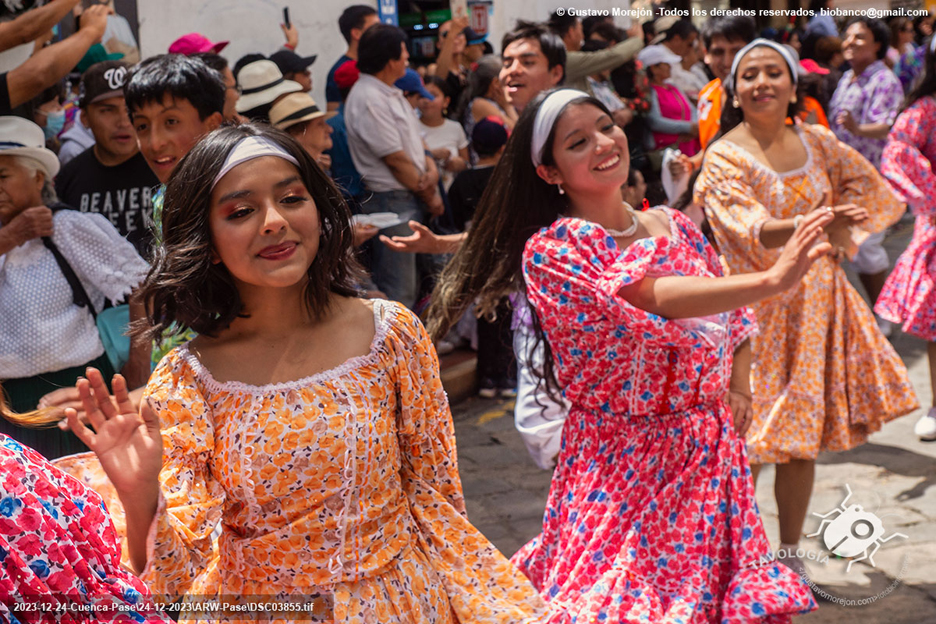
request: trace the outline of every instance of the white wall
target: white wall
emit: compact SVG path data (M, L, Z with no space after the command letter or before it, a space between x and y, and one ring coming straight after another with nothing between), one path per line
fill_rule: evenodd
M331 66L346 50L346 44L338 29L337 20L344 8L352 4L368 4L376 7L376 0L138 0L141 54L145 57L166 52L173 40L188 32L199 32L214 41L227 39L232 42L222 53L232 64L245 53L258 52L270 55L284 42L279 25L282 19L282 7L289 5L291 21L299 28L300 42L297 52L303 56L317 54L318 58L311 68L313 76L313 98L323 104L326 75ZM494 12L489 38L496 51L500 52L500 42L503 34L512 28L517 18L544 22L555 8L572 6L578 9L608 9L628 7L630 3L619 0L494 0ZM628 19L617 18L618 25L625 27L629 25Z
M232 65L246 53L259 52L269 56L285 42L280 27L283 6L289 6L291 20L298 28L301 39L296 52L304 56L317 54L318 58L312 66L314 99L324 108L326 75L331 66L345 51L347 46L338 28L338 19L345 7L354 4L368 4L377 7L373 0L138 0L141 53L143 57L164 53L176 38L190 32L199 32L213 41L230 40L230 44L221 53Z

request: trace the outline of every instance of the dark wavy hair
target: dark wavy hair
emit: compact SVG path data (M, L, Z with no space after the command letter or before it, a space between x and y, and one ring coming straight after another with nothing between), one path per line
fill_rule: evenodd
M212 239L209 220L213 182L228 155L242 139L253 136L263 137L276 143L296 159L301 179L314 202L321 221L321 234L318 251L308 271L308 281L305 287L305 304L313 318L320 318L328 311L333 295L358 296L354 281L362 276L353 254L353 235L350 212L339 190L296 140L285 133L265 125L242 124L222 127L205 136L181 161L171 176L166 187L162 217L163 243L155 249L153 264L139 292L148 312L149 327L137 327L135 333L159 342L165 336L182 334L187 328L212 337L225 329L237 318L246 316L241 298L233 277L224 265L212 263Z
M541 228L548 226L568 210L568 198L537 175L530 152L536 115L551 90L538 95L522 112L505 147L505 151L495 168L477 207L473 224L464 243L443 271L432 294L426 326L433 337L438 340L454 325L471 303L476 301L477 315L492 318L499 303L510 294L525 292L522 264L522 256L527 240ZM544 364L541 370L530 361L530 367L546 385L549 394L556 398L559 388L555 375L552 352L535 310L531 307L536 341L544 344ZM554 167L553 149L555 134L555 124L544 145L542 164ZM590 104L611 116L607 108L593 97L580 97L566 105Z

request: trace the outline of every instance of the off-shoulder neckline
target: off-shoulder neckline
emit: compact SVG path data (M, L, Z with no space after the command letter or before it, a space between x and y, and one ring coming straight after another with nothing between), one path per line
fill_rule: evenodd
M763 163L756 158L747 150L737 143L728 139L722 139L726 144L731 146L752 162L757 167L779 178L808 173L812 166L813 162L813 150L802 126L794 125L793 129L807 152L807 160L802 166L785 172L777 172L765 163Z
M350 358L338 366L296 380L260 385L256 385L238 381L230 381L222 382L215 379L209 370L191 351L188 342L179 348L180 356L193 370L197 378L212 392L231 391L256 395L300 389L315 384L333 380L368 364L376 363L378 356L378 349L386 339L391 323L393 302L377 299L373 299L373 312L375 331L368 353Z

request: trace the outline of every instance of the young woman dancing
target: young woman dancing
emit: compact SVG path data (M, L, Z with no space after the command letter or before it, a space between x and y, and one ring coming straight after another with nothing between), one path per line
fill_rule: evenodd
M668 208L638 213L621 200L620 188L627 178L630 158L626 138L605 107L582 92L564 89L541 95L523 112L477 211L475 227L443 275L430 310L430 330L441 334L476 297L482 310L489 309L507 292L525 289L535 320L535 334L546 346L544 376L553 389L558 385L570 407L541 533L512 557L548 602L552 622L782 622L816 607L806 584L789 569L773 562L756 505L742 437L750 422L749 342L757 327L746 305L794 286L831 247L819 239L833 215L822 211L809 216L770 269L754 274L723 277L716 255L690 219Z
M165 238L141 293L151 311L149 336L194 329L200 337L170 352L153 373L139 417L119 385L111 401L99 373L91 369L79 388L94 434L68 410L68 424L98 457L126 511L130 560L154 591L168 596L192 595L246 601L258 595L270 600L301 602L317 593L328 607L321 619L350 623L534 622L543 605L534 588L467 520L457 466L453 425L432 345L417 317L398 303L355 299L351 216L338 190L292 137L267 127L244 124L213 131L184 158L167 185L163 218ZM237 613L220 613L212 619L229 622ZM220 539L211 538L220 523Z
M851 285L837 260L824 257L794 289L754 305L761 332L753 341L753 424L746 438L755 481L761 464L776 463L775 493L779 514L781 548L789 564L803 571L802 563L795 557L813 487L815 460L820 451L843 451L863 444L883 423L915 410L918 404L904 364L877 327L871 311ZM870 162L819 124L787 125L786 118L796 116L797 65L784 46L759 38L736 54L726 85L726 106L722 113L722 137L709 146L695 189L696 202L703 206L718 247L734 275L757 273L773 265L792 236L819 207L833 205L834 220L825 229L841 260L858 232L881 232L900 217L904 209Z
M932 393L934 398L933 406L915 424L915 433L923 440L936 440L936 280L936 196L936 139L936 44L936 37L932 37L926 53L924 78L908 97L906 106L891 130L882 156L881 171L893 189L909 206L916 218L913 239L897 261L875 306L875 311L883 318L901 324L904 332L926 340Z

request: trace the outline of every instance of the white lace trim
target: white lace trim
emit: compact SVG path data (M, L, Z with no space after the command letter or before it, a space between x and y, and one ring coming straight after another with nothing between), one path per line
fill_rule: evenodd
M385 341L391 325L389 315L382 313L382 308L394 305L389 301L374 299L373 304L375 334L367 354L353 357L336 367L293 381L268 384L259 386L237 381L220 382L215 379L210 372L191 351L188 342L179 348L180 356L191 366L197 377L210 392L238 392L255 395L301 389L310 385L334 380L368 364L376 364L379 358L379 349Z

